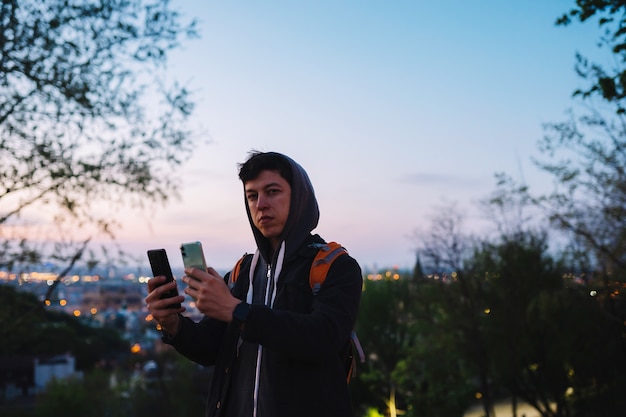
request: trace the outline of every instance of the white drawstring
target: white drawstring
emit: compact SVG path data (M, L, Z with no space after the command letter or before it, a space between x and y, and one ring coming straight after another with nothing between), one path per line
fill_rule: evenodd
M285 243L284 240L281 244L278 255L273 275L271 269L271 263L268 267L268 273L266 285L266 292L264 300L265 304L272 308L275 299L277 286L277 281L281 272L284 259L285 247ZM253 417L257 417L260 374L260 367L262 356L263 348L261 344L259 344L257 352L257 359L255 373L255 378L253 398ZM253 282L254 271L259 258L258 248L253 258L250 269L250 282L247 297L247 303L252 304ZM269 296L269 290L273 287L271 298Z
M253 256L249 272L249 286L246 299L247 303L251 305L253 300L253 285L252 285L254 277L254 272L260 256L260 252L257 249Z
M277 260L274 271L272 285L273 283L273 289L272 296L268 304L271 308L273 306L276 295L277 287L277 281L282 269L284 259L285 249L285 242L283 241L279 250Z

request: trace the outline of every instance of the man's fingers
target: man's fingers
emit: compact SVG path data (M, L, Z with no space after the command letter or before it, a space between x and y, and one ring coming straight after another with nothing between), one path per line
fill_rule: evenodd
M184 307L176 308L173 307L174 304L182 304L184 301L184 296L178 294L178 296L161 299L157 298L153 300L148 302L148 310L154 314L152 315L167 316L176 313L184 311L185 309Z
M151 292L155 289L165 281L165 277L163 276L158 276L151 278L148 282L148 291Z
M166 293L173 290L174 290L178 289L175 281L171 282L165 283L156 287L152 292L154 296L159 298L163 296Z
M204 271L197 268L191 267L184 269L186 279L182 280L188 284L188 285L194 280L200 282L204 279L205 279L208 274Z
M172 289L176 286L176 281L166 282L166 276L157 276L152 278L148 282L148 291L151 292L165 287L165 289L160 291L166 291Z

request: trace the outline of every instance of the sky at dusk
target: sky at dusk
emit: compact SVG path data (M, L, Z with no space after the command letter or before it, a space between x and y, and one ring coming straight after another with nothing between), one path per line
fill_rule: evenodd
M148 216L131 212L121 218L124 228L117 237L122 247L140 254L153 247L166 247L173 265L180 264L179 243L198 240L203 242L208 263L220 269L230 268L243 253L254 251L254 241L244 212L242 187L237 178L237 162L243 162L251 149L283 152L306 168L315 188L322 214L316 233L343 244L365 269L388 267L411 268L415 261L415 230L424 229L440 207L455 203L466 215L467 229L487 227L475 203L495 189L494 173L505 172L533 187L546 187L545 178L532 164L544 123L565 120L567 110L575 105L570 94L582 84L574 70L576 51L597 56L597 28L593 22L556 28L554 20L573 5L572 1L551 0L513 1L273 1L173 1L185 18L198 18L201 38L187 42L170 59L167 71L193 91L197 105L191 123L201 137L194 155L180 168L181 196Z

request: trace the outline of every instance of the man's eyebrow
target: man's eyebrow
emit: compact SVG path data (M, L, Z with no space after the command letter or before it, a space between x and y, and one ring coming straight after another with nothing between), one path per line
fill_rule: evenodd
M266 189L272 187L282 187L282 185L278 182L272 182L267 184L266 184L259 187L258 188L254 187L246 188L245 191L248 192L255 192L259 189Z
M245 188L245 193L254 193L258 192L258 190L262 189L266 189L274 187L284 188L284 185L279 182L270 182L272 183L265 184L257 188L255 187Z

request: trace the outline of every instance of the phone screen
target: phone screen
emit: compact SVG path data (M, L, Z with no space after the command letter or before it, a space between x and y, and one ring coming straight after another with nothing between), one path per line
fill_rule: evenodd
M206 271L207 267L203 251L202 244L199 242L190 242L181 244L180 248L183 261L185 268L194 267L201 270Z

